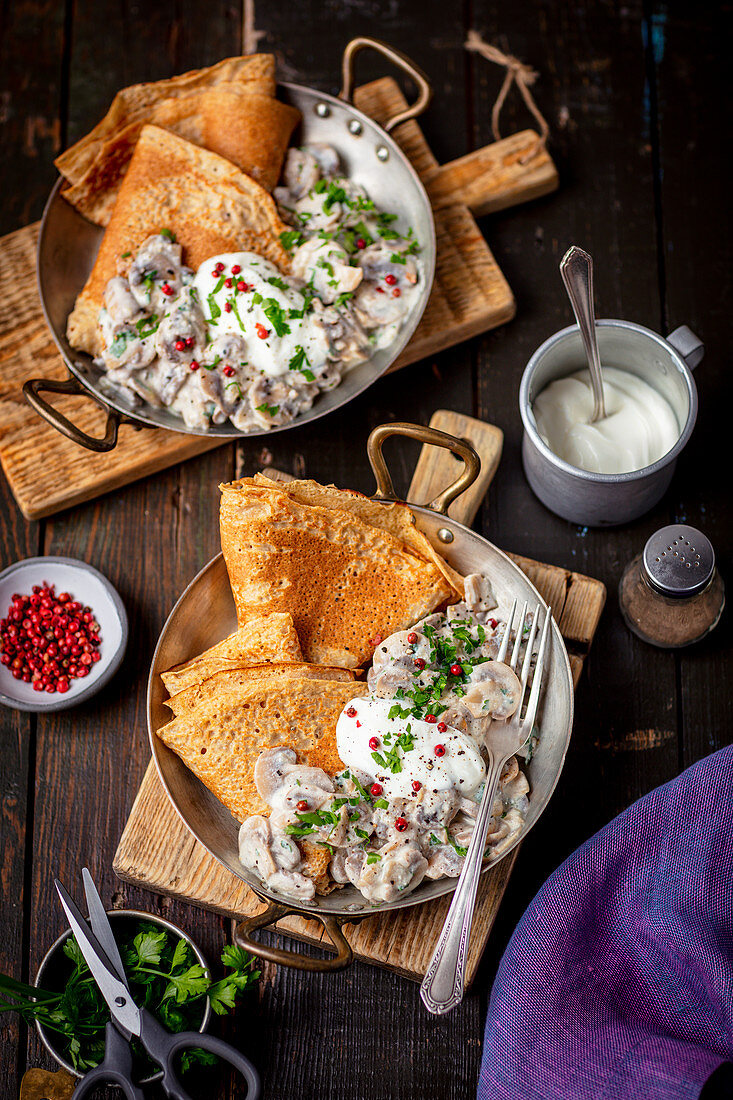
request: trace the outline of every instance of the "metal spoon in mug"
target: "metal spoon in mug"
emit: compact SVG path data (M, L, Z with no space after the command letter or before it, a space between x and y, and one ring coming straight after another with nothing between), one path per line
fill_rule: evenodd
M590 423L606 418L600 357L597 343L593 295L593 264L592 257L582 249L574 245L568 249L560 263L560 270L580 331L583 342L591 378L594 402L593 412Z

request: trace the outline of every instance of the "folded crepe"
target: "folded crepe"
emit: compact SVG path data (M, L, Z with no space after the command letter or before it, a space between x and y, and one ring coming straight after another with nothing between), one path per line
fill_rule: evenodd
M170 695L174 696L202 683L219 672L248 667L301 661L302 655L300 644L290 614L276 613L271 615L255 617L226 638L200 655L161 674L161 678Z
M262 750L279 746L293 748L302 764L323 768L331 777L344 769L336 748L336 724L343 707L352 699L367 694L368 688L364 682L342 682L332 679L310 678L301 674L283 671L279 677L236 681L231 673L218 673L219 689L206 695L199 705L174 719L158 730L158 735L241 823L253 813L269 816L270 808L259 796L254 781L254 766Z
M427 537L417 528L414 514L407 504L396 502L392 503L380 502L367 497L357 491L340 489L332 485L324 486L313 480L294 480L276 482L290 496L304 504L340 509L351 512L366 523L391 533L417 555L435 564L448 582L463 599L464 592L464 579L434 548ZM273 479L262 473L255 473L253 480L257 485L272 486Z
M215 254L233 251L252 251L266 257L283 271L289 268L289 257L278 239L286 228L280 220L273 199L262 187L225 159L158 127L146 125L142 130L120 190L94 266L67 322L67 336L72 347L96 356L104 349L97 316L102 306L104 290L110 278L127 270L123 254L135 254L147 237L167 227L183 247L184 262L194 270Z
M58 157L55 164L71 185L62 192L65 199L98 225L108 224L116 194L143 125L150 122L226 157L270 191L277 181L288 140L300 116L295 109L275 100L275 65L273 55L257 54L227 59L211 67L186 73L171 79L127 87L117 94L105 118L88 134Z
M261 685L265 683L273 690L280 686L289 688L294 677L302 677L306 679L329 680L352 682L356 679L352 670L310 664L303 662L292 663L261 665L235 668L215 673L203 681L194 684L164 700L176 716L193 715L196 710L223 692L228 696L248 684L257 683Z
M388 511L353 494L307 482L276 484L266 479L245 478L223 486L220 513L221 542L240 624L257 613L290 612L307 662L355 669L368 660L380 638L410 626L452 597L462 594L462 587L447 578L410 524L405 524L405 513ZM366 522L358 513L360 509L375 522ZM387 528L392 525L401 532L401 538ZM386 526L375 526L381 518Z

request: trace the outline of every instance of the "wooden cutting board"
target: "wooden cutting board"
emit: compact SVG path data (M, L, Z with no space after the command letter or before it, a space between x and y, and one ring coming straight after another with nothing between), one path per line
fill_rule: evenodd
M38 222L0 239L0 460L13 493L26 519L38 519L95 497L229 441L122 425L117 449L105 454L92 453L66 439L35 414L22 395L22 384L31 377L65 378L68 373L45 324L34 283ZM440 167L414 120L397 128L394 136L420 175L433 203L438 245L435 284L420 326L392 370L416 362L511 319L516 311L513 295L473 217L522 202L554 190L558 184L555 166L533 131L524 131ZM394 79L384 78L356 90L355 104L380 123L406 103ZM54 399L61 412L91 435L104 436L105 414L90 400L62 396Z
M186 828L169 800L151 760L114 857L113 869L120 878L157 893L170 895L235 919L262 912L265 907L243 882L218 863ZM450 896L417 906L363 919L359 924L347 924L343 930L357 958L422 981L450 903ZM606 591L601 581L556 567L512 555L552 608L568 649L576 686L603 608ZM437 411L431 420L431 426L469 440L482 457L480 480L450 507L450 516L470 526L484 498L500 459L503 435L498 428L453 412ZM467 984L473 980L519 851L518 847L481 878L467 962ZM447 451L423 447L407 498L416 503L428 502L456 476L461 467ZM320 923L290 916L277 923L276 929L298 940L322 946L323 931Z

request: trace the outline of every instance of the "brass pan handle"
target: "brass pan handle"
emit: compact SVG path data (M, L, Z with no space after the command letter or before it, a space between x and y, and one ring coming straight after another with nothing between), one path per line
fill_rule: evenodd
M316 958L297 952L264 944L252 938L251 932L274 923L283 917L292 914L305 915L299 910L295 910L285 904L270 902L266 910L261 914L247 918L236 926L233 933L234 942L254 955L276 964L311 972L333 972L345 968L352 962L353 952L343 933L341 926L343 919L331 914L317 912L307 913L308 917L320 921L337 951L335 957Z
M122 417L120 413L108 406L87 390L75 377L70 375L66 380L42 379L30 379L23 384L23 392L26 399L36 412L54 428L73 442L94 452L109 452L117 445L118 430ZM40 396L40 392L45 390L49 392L88 397L107 413L107 419L105 436L101 439L90 436Z
M367 455L377 482L376 498L387 500L398 500L382 451L384 441L394 434L414 439L423 444L429 444L447 449L463 460L464 468L458 478L426 505L441 515L446 515L449 507L476 479L480 473L481 463L477 452L467 441L430 427L402 422L379 425L370 433L367 443Z
M381 41L370 37L363 36L352 39L345 48L342 61L342 87L338 97L349 103L353 103L354 77L354 63L357 53L366 48L370 48L381 54L408 75L418 86L418 97L411 106L395 115L383 124L383 129L388 133L405 121L417 117L424 112L432 100L433 90L427 75L408 58L405 54Z

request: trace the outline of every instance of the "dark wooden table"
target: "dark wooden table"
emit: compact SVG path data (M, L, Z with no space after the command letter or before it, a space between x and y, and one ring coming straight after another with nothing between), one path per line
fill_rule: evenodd
M440 161L490 141L490 113L503 73L461 48L470 27L540 70L536 99L550 122L562 189L554 196L485 220L482 227L517 296L518 318L506 327L382 380L346 410L305 429L222 449L46 522L25 523L2 479L1 565L35 554L64 554L88 560L111 577L129 609L131 643L122 670L104 693L78 710L39 718L4 710L0 716L0 970L27 979L64 922L52 889L53 873L74 885L82 863L90 866L106 901L164 913L193 933L213 957L227 940L230 928L216 917L122 885L112 876L111 858L149 756L144 714L146 672L160 626L181 589L218 549L217 483L270 462L296 474L372 491L363 445L372 426L391 417L426 422L436 406L465 411L499 424L506 434L504 460L476 527L506 549L592 574L608 585L608 606L580 686L574 736L559 788L542 822L525 843L479 975L460 1010L435 1021L420 1006L415 985L358 963L337 977L307 976L266 965L258 990L228 1029L262 1069L267 1097L303 1100L384 1100L389 1097L467 1098L475 1092L487 999L500 955L521 913L544 879L573 849L638 797L729 741L732 728L730 618L702 645L678 654L650 649L629 634L619 615L616 588L623 566L656 527L679 520L701 527L714 542L724 576L730 580L730 272L733 259L726 166L731 116L723 46L731 27L730 5L597 0L466 0L319 0L206 0L145 5L107 0L14 0L0 9L1 232L10 231L38 218L55 176L53 156L96 124L118 87L206 65L243 48L275 51L282 76L336 92L341 48L356 33L374 34L403 49L431 75L437 92L423 128ZM686 322L704 339L708 353L697 373L701 407L697 428L666 498L652 514L620 530L580 530L548 513L531 494L521 470L517 392L522 369L535 346L570 319L556 265L573 241L595 254L598 314L634 320L662 332ZM35 1037L12 1017L0 1017L0 1098L15 1100L25 1067L51 1064ZM530 124L520 101L510 96L502 122L505 134ZM394 445L397 477L405 488L416 453ZM378 62L364 58L360 79L384 74ZM219 1096L240 1095L223 1082Z

